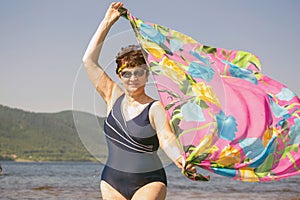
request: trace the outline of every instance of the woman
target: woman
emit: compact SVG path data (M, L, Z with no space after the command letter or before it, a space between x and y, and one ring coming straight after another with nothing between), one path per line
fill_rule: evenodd
M112 3L108 9L105 16L91 40L83 58L83 62L88 75L91 81L104 100L107 106L107 119L104 125L104 131L106 136L109 153L108 160L102 174L100 187L103 199L150 199L165 199L167 182L165 172L161 162L156 153L159 146L163 149L170 158L181 169L196 172L195 167L190 165L184 167L183 161L177 141L168 123L164 108L160 102L153 99L145 93L145 85L148 79L149 72L141 51L138 46L132 45L121 50L116 59L117 65L116 72L124 89L124 91L105 73L98 63L98 61L102 46L106 36L112 26L119 18L121 14L118 10L124 5L120 2L116 3Z

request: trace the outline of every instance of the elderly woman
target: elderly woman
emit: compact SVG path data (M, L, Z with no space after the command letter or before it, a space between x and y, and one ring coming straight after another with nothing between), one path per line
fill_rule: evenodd
M145 92L145 85L148 79L149 71L139 46L133 45L123 48L117 56L116 62L117 64L116 72L125 91L108 76L98 63L98 61L102 46L106 36L112 26L119 18L121 14L118 10L124 5L120 2L110 5L103 20L96 31L90 42L83 58L84 66L91 81L107 105L107 119L104 124L104 130L107 141L109 153L107 162L102 173L100 186L103 199L165 199L167 182L166 175L161 162L156 152L160 146L169 157L180 169L184 170L184 166L176 138L171 130L162 104L148 96ZM187 170L195 172L195 167L191 166L185 166Z

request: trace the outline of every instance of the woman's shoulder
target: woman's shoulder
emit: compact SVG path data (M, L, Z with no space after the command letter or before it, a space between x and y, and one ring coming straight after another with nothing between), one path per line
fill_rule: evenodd
M162 112L166 112L165 111L163 104L158 100L154 100L151 102L151 106L149 112L150 116L151 114L156 115L157 115Z
M159 130L162 125L160 124L164 124L167 118L166 110L165 109L162 103L158 100L156 100L152 105L150 108L149 112L149 116L150 122L152 126L156 131Z
M117 101L118 99L122 98L123 95L124 97L124 92L117 92L113 93L113 94L108 104L107 105L107 114L108 116L111 111L113 107Z

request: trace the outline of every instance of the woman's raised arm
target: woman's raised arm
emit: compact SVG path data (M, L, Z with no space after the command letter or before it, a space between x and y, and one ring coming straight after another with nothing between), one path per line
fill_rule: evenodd
M112 26L119 18L122 14L117 10L124 5L120 2L116 3L112 3L108 9L106 13L104 18L98 27L90 42L84 55L82 60L89 78L94 86L107 104L109 111L115 99L122 94L122 90L120 88L104 71L99 64L98 61L103 44L104 41L109 31Z

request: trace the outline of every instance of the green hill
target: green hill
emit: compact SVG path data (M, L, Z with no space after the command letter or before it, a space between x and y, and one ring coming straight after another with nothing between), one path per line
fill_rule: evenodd
M76 115L81 122L80 129L85 130L90 134L99 134L99 130L90 126L89 122L97 120L100 125L103 124L103 119L87 113L75 111L65 111L57 113L39 113L29 112L0 105L0 160L21 160L44 161L96 161L95 157L91 155L84 146L78 134L78 124L76 129L73 115ZM98 141L94 141L94 146L102 145L95 143Z

